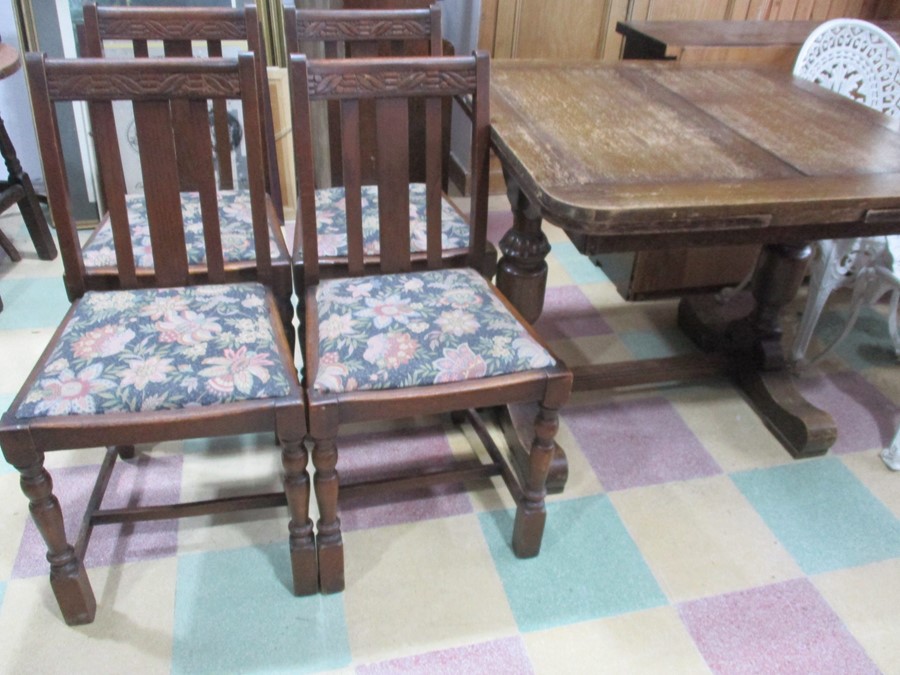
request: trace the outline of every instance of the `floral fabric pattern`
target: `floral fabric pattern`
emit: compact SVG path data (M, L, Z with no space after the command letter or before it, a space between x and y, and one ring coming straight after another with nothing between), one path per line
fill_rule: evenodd
M321 282L316 295L319 318L319 366L313 389L324 394L358 390L391 389L484 378L555 365L555 359L536 342L496 296L484 279L471 268L329 280Z
M317 230L319 255L326 257L346 257L348 253L346 209L344 187L321 189L316 191ZM380 252L378 199L377 186L363 186L361 192L364 254L376 256ZM426 189L425 184L415 183L410 185L410 243L412 252L425 252L427 244ZM467 248L469 241L469 225L446 199L442 197L442 249L452 249Z
M289 375L283 367L272 330L265 288L256 282L239 284L89 293L81 299L45 367L15 414L20 419L49 416L82 415L176 409L244 400L282 397L290 394Z
M225 262L249 262L255 260L255 249L253 241L250 193L246 190L223 190L218 192L220 232ZM141 194L126 195L126 204L136 266L140 268L153 268L153 258L145 197ZM199 193L195 192L182 192L181 197L188 261L192 266L206 263L205 245ZM100 226L95 235L84 247L83 256L86 267L93 268L116 266L116 259L112 227L107 220ZM272 260L283 259L270 229L269 238Z

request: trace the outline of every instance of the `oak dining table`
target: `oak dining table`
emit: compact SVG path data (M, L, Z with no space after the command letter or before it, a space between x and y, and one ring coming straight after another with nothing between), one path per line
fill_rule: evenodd
M678 308L678 324L702 349L695 355L575 367L576 391L692 379L724 373L731 375L769 428L795 458L825 453L838 434L832 418L803 399L795 387L782 346L781 311L800 289L814 240L900 233L900 122L773 67L648 61L595 62L495 60L491 72L492 145L501 162L513 211L513 226L501 239L497 284L528 321L536 321L542 310L550 248L543 227L560 226L583 254L725 244L763 244L750 291L721 304L711 295L683 297Z

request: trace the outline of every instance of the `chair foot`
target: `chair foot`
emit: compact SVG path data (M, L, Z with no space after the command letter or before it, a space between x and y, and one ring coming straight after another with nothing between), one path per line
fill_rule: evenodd
M344 570L344 559L342 538L338 535L336 541L324 542L317 540L319 575L319 589L321 593L328 594L341 592L345 589Z
M50 563L50 584L67 625L79 625L93 622L96 609L96 601L82 561L75 554L74 549L66 540L63 516L58 499L53 493L53 484L50 474L43 468L43 455L35 453L34 462L27 466L18 466L21 477L20 484L23 492L29 500L29 509L33 520L47 547L47 558Z
M289 525L289 541L294 593L298 595L311 595L318 592L318 580L317 557L313 523L309 516L310 482L307 470L308 454L302 440L290 440L279 438L282 449L282 463L285 470L284 487L291 519Z
M136 449L134 445L122 445L118 446L115 446L115 448L119 458L123 460L129 460L133 459L136 455Z
M344 590L344 564L343 547L340 520L337 514L338 504L339 478L335 468L338 456L333 436L325 438L315 438L312 455L316 473L314 478L316 498L320 515L317 525L316 540L319 570L319 590L323 593L335 593Z
M546 520L546 508L530 509L526 503L517 509L514 522L512 545L514 554L519 558L527 558L536 557L540 551L543 533Z
M96 609L96 601L83 563L72 554L70 560L61 566L51 565L50 583L63 617L67 625L84 625L94 621Z
M317 551L313 536L296 540L292 534L290 542L290 551L294 594L298 596L315 595L319 590Z
M558 425L558 411L540 405L534 424L534 435L529 454L527 472L523 487L523 497L517 508L514 524L512 545L515 555L520 558L534 557L539 555L546 517L545 497L546 493L546 481L556 445L554 440Z

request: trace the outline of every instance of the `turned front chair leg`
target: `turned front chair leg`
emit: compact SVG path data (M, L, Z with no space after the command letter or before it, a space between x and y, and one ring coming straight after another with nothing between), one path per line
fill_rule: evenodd
M310 481L307 470L308 454L301 440L289 442L282 440L282 462L284 469L284 487L291 518L289 525L289 540L294 593L298 595L311 595L318 592L318 575L317 558L312 521L309 517Z
M555 447L554 439L558 428L558 411L541 406L535 420L535 435L530 449L528 469L523 498L516 511L512 543L515 556L522 558L533 557L539 555L546 516L545 498L546 494L546 480Z
M82 561L77 558L73 548L66 540L63 517L59 502L52 491L52 480L49 474L43 467L43 456L30 466L20 469L22 491L30 501L29 508L33 519L47 546L47 558L50 563L50 583L65 621L70 625L86 624L93 621L96 609L96 601Z
M316 530L316 544L318 555L319 577L319 590L323 593L334 593L344 590L344 564L343 547L338 510L338 473L335 469L338 455L334 439L335 438L315 439L313 451L313 462L316 470L314 480L316 499L320 515Z

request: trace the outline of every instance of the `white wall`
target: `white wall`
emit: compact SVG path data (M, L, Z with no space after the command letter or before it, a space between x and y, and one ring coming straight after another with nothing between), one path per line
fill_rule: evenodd
M43 176L39 158L30 105L24 77L24 69L20 69L17 73L0 81L0 112L9 135L15 147L17 155L25 171L29 174L33 181ZM11 0L0 0L0 36L3 42L19 49L18 38ZM0 171L5 179L5 166Z

